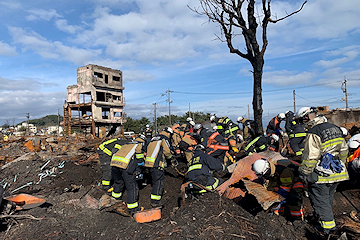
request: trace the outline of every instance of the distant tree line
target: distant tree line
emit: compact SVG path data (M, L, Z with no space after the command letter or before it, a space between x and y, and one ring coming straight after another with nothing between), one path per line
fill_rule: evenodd
M157 124L157 128L160 130L167 126L171 126L176 123L185 123L187 118L190 117L197 123L204 123L205 121L209 121L209 119L211 115L210 113L196 112L191 112L189 115L189 112L187 112L181 116L175 115L171 115L171 125L169 122L169 116L167 115L158 117L156 122ZM138 120L130 117L127 117L127 121L124 125L124 131L129 132L127 131L132 131L136 133L140 133L144 131L147 124L149 124L152 129L155 130L154 121L150 121L148 118L144 117Z

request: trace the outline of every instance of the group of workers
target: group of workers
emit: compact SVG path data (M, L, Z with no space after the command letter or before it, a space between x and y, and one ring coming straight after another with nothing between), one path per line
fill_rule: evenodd
M302 199L306 188L310 198L318 224L317 229L323 234L328 234L336 228L332 209L334 193L340 181L349 180L348 167L350 175L359 178L360 164L360 134L354 135L347 144L344 138L347 134L346 130L328 122L325 117L317 113L316 109L311 107L303 107L298 110L296 114L290 111L279 114L270 121L264 135L257 135L254 121L239 116L236 124L228 117L211 116L209 120L215 126L210 130L188 118L184 124L176 124L171 127L166 127L158 134L154 134L148 125L143 133L139 134L134 140L129 142L119 139L111 139L101 144L98 149L99 157L103 170L103 176L102 187L106 190L113 186L112 195L115 199L120 199L125 188L127 192L126 204L131 215L139 210L139 191L137 180L141 174L142 169L147 168L150 172L152 187L150 199L151 207L159 207L164 190L165 179L164 170L168 166L176 167L180 161L184 161L188 167L185 177L185 182L193 182L188 190L195 194L215 189L225 181L221 178L227 173L227 166L235 162L240 150L246 155L267 150L279 151L279 140L287 135L292 152L291 159L283 159L275 162L264 158L256 160L252 169L258 177L264 179L268 189L276 192L286 199L275 208L273 212L288 214L290 224L294 221L303 219ZM280 127L281 121L285 121L285 130ZM348 157L349 148L352 156ZM238 125L242 125L241 132Z

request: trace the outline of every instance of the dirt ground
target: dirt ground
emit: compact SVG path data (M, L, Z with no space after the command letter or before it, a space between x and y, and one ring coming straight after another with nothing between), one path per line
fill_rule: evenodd
M71 145L63 145L56 150L56 145L52 145L53 151L46 150L31 152L20 144L14 142L3 146L0 150L0 155L16 155L17 159L3 166L0 173L1 186L7 183L4 196L25 193L46 199L46 203L38 207L26 210L10 210L10 216L0 218L0 239L176 239L320 239L309 222L312 212L308 197L304 201L304 210L307 221L295 223L289 226L283 216L265 214L252 196L247 196L237 204L231 200L221 197L216 193L208 193L195 197L187 197L183 206L180 189L183 179L171 166L166 169L165 193L162 200L164 205L161 219L155 222L139 224L135 222L132 218L123 216L117 213L98 210L98 201L104 193L99 187L102 174L93 148L89 147L89 143L85 144L79 143ZM360 209L360 191L358 186L353 186L348 182L341 185L335 195L334 206L334 213L337 219L348 216L351 210ZM151 184L144 185L139 181L140 191L140 205L146 209L150 209L150 198ZM360 235L346 230L347 239L360 239ZM345 229L342 229L328 239L338 239Z

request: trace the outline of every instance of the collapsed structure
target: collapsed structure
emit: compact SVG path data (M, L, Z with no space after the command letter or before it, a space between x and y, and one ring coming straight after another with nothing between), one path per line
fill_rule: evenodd
M99 136L101 131L104 127L108 129L111 128L113 132L117 127L121 126L121 131L123 132L122 126L126 121L126 116L124 112L125 100L124 102L123 91L124 89L123 84L122 71L90 64L89 65L77 68L77 85L67 86L67 98L63 107L64 113L64 119L63 123L64 129L64 133L69 135L72 129L83 130L90 133L94 136Z

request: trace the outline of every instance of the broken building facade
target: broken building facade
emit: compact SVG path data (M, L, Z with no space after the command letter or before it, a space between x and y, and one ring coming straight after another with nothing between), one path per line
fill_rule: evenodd
M84 130L90 132L95 136L99 136L100 131L105 127L113 131L118 127L123 125L126 121L126 116L124 112L124 108L125 104L123 94L124 89L123 84L122 71L90 64L90 65L77 68L77 85L67 86L67 98L63 107L64 113L64 120L63 122L65 134L70 134L72 130Z

